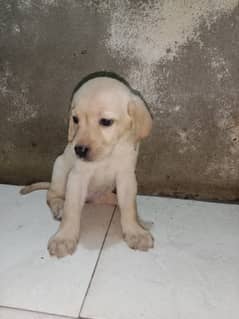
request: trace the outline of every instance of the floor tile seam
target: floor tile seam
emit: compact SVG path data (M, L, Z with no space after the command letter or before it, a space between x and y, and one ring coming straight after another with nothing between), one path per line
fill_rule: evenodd
M88 287L87 287L85 295L84 295L82 303L80 309L78 319L82 319L81 314L87 297L93 280L101 257L106 240L108 236L109 231L111 227L113 219L115 215L117 208L117 206L115 206L112 213L104 238L102 242L101 246L93 271L91 275L91 277L89 281Z

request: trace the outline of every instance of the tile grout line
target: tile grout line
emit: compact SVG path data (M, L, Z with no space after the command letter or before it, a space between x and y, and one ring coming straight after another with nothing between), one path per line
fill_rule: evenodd
M78 319L82 319L81 314L82 311L85 303L85 301L88 295L89 290L91 286L91 284L93 280L97 267L101 256L105 243L108 236L109 231L112 224L113 219L116 211L117 210L117 206L115 206L111 217L109 223L108 227L105 234L101 247L96 261L92 274L90 278L89 283L80 308L79 315Z

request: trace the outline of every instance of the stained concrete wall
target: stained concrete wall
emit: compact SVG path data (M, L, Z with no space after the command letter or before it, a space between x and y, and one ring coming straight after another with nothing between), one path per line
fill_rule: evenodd
M115 71L129 81L132 86L140 91L147 101L155 118L152 136L142 146L137 173L140 193L158 194L209 199L219 199L230 200L239 198L239 54L239 13L238 0L154 0L149 1L65 0L0 0L0 182L22 184L37 180L49 180L52 164L55 158L62 150L66 142L67 116L69 101L73 87L84 76L94 71L103 70Z

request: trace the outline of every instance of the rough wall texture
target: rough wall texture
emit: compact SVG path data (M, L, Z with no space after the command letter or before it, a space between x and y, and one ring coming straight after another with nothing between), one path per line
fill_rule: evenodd
M239 198L239 54L239 6L236 0L151 0L145 1L97 0L0 0L0 178L0 182L22 184L37 180L46 180L50 178L52 164L56 156L62 151L66 141L67 117L70 95L75 84L86 74L100 70L112 70L123 76L132 86L140 91L150 106L155 118L153 135L142 145L137 174L141 193L170 195L197 198L231 200Z

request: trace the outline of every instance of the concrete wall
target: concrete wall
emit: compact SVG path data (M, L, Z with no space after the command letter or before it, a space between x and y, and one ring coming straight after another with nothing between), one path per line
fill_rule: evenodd
M155 117L153 134L142 146L137 173L141 193L158 194L209 199L219 199L230 200L239 198L239 30L239 12L238 1L232 0L151 0L146 1L68 0L0 0L0 182L22 184L38 180L49 180L52 164L55 158L62 150L66 142L67 117L70 95L75 84L86 74L100 70L108 70L115 71L129 81L132 86L140 91L147 101Z

